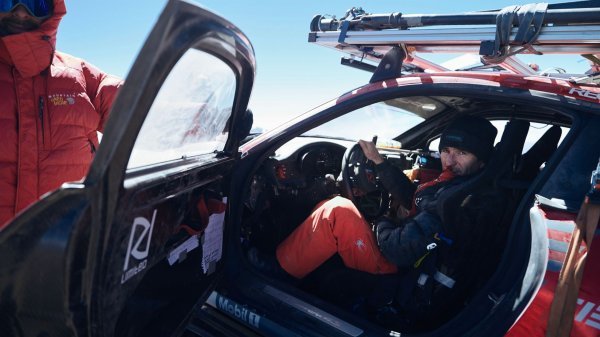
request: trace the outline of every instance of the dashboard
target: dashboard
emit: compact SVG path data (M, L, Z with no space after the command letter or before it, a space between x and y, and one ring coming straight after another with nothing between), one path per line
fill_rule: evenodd
M268 193L267 199L278 204L284 209L290 210L290 204L296 209L303 208L311 209L318 202L340 192L336 182L342 169L342 162L346 151L357 143L353 141L333 139L318 137L296 137L280 147L265 160L253 180L251 195L248 202L253 207L261 193ZM380 153L394 166L402 170L410 169L417 163L420 167L425 154L423 151L415 151L396 149L386 149L380 148Z
M340 174L343 158L346 150L356 144L354 141L308 137L297 137L282 146L263 163L263 172L270 176L268 180L274 182L279 190L292 190L309 189L316 184L323 185L323 180L334 181ZM429 166L422 163L431 157L433 166L439 166L439 159L432 157L430 153L423 151L397 150L380 149L380 153L393 165L402 170L410 169L416 164L421 167Z
M310 183L330 175L335 179L339 175L343 156L346 149L340 145L329 143L318 143L301 148L290 156L276 160L273 168L276 180L281 187L286 188L306 188Z
M276 237L278 242L284 238L300 223L305 219L319 202L341 192L337 180L342 169L342 163L347 150L357 143L349 140L339 140L320 137L296 137L280 147L266 158L253 176L248 197L245 202L247 209L252 215L253 222L248 224L243 236L251 241L250 237L269 228L267 237ZM380 148L380 153L387 159L389 163L401 170L410 169L424 153L419 151Z
M305 137L299 137L290 141L278 149L274 154L270 156L269 161L265 162L267 172L271 171L274 179L277 183L278 188L283 190L308 188L312 185L320 182L324 179L336 179L340 172L343 158L346 149L355 143L351 141L335 140L323 140L323 138Z
M271 207L285 213L286 216L298 212L298 217L303 217L320 201L338 192L336 180L341 171L342 162L346 148L352 146L355 142L313 137L297 137L280 147L265 160L253 178L250 197L247 201L250 209L255 209L257 203L260 204L262 197L268 200Z

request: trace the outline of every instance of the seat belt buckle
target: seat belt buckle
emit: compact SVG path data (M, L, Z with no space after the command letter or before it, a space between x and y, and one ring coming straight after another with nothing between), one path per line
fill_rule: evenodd
M600 204L600 161L599 159L598 165L595 171L592 172L590 184L590 189L587 195L590 204Z

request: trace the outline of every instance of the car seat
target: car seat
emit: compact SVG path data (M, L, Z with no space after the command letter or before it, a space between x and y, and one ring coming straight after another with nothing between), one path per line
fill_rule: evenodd
M521 156L521 159L515 173L515 178L530 181L534 179L539 171L541 165L547 161L557 148L562 132L561 128L556 125L547 130L544 134L526 153Z
M498 186L506 190L510 190L515 201L519 201L525 193L528 188L539 172L542 165L547 161L557 148L562 132L560 127L555 125L548 129L540 139L525 153L514 163L514 168L512 174L504 176L497 181Z

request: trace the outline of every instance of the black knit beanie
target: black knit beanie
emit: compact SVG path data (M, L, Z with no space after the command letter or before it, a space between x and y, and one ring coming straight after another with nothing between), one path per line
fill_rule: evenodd
M452 121L442 133L439 146L440 151L445 147L453 147L471 152L481 161L487 162L492 153L495 139L497 132L496 128L487 120L481 117L469 116L461 116Z

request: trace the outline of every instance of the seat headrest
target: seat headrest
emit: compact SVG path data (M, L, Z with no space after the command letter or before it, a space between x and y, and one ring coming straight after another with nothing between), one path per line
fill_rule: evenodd
M521 160L515 174L518 179L532 180L537 174L541 165L547 161L557 148L562 132L561 127L555 125L548 129L543 135L526 153L522 155Z

